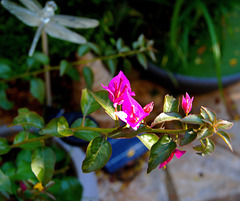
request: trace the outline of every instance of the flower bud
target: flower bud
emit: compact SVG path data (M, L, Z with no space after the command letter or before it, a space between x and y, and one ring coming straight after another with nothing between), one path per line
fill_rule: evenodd
M182 98L182 107L186 115L188 115L192 109L192 104L194 97L190 98L190 97L186 91L186 99L183 95Z
M149 114L153 109L154 103L152 102L148 104L143 108L144 112Z

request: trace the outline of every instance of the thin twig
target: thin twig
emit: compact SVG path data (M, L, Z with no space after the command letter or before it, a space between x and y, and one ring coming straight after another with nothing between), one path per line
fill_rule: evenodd
M48 70L48 66L46 65L44 65L45 82L46 84L45 88L46 92L46 105L48 106L52 106L52 97L51 86L51 82L50 71ZM49 56L48 47L48 41L46 32L43 29L42 34L42 48L43 52L47 57Z

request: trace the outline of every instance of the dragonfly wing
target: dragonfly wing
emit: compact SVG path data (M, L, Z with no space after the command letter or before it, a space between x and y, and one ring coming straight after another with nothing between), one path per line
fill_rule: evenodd
M40 3L35 0L20 0L20 2L24 5L30 10L34 12L37 12L41 10L42 8L43 7L39 4Z
M19 6L13 2L9 0L2 0L1 2L4 8L8 10L9 12L15 16L20 20L29 26L38 26L41 22L41 21L39 17L36 13L32 12L31 11L20 6Z
M83 44L87 42L85 38L82 36L66 28L51 21L45 26L44 30L51 36L60 39L68 41L79 44Z
M52 19L54 22L71 28L93 28L97 26L98 26L99 23L98 20L86 18L72 16L66 15L54 15Z

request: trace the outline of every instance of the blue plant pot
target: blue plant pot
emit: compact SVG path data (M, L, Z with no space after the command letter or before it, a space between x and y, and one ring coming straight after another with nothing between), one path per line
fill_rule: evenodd
M130 162L136 159L149 150L142 144L142 143L139 139L135 137L136 138L126 139L108 139L112 147L112 155L110 159L106 165L104 167L107 172L112 173L116 172L118 170L123 167ZM65 113L63 109L49 108L46 118L47 122L54 118L58 117L63 116L65 117L69 124L69 127L76 120L83 117L82 113L74 111L75 112L67 112ZM70 137L59 138L62 140L67 143L71 145L78 146L86 146L89 142L78 138L74 136L68 136ZM98 125L98 124L95 119L89 116L86 117L90 119L93 121Z

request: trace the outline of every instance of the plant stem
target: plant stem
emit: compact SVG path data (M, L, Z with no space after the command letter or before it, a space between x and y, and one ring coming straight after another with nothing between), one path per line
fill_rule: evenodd
M148 49L144 49L142 50L133 50L112 55L96 57L96 58L84 60L79 60L74 62L70 62L70 64L76 66L80 64L85 64L99 60L103 60L112 59L119 57L123 57L130 56L140 53L145 52L150 50ZM46 66L44 69L38 70L31 72L26 72L22 74L17 75L8 79L2 80L0 80L0 83L5 83L21 78L28 76L31 76L40 74L44 73L48 71L52 71L59 70L60 68L60 66Z
M70 169L70 167L68 166L66 166L60 169L56 170L55 169L54 175L60 174L64 174L66 171Z
M145 131L148 132L158 133L173 134L178 134L183 133L187 130L185 129L172 130L170 129L161 129L163 128L153 129L152 128Z
M25 140L21 142L14 144L10 145L10 148L15 148L25 144L38 141L42 141L52 137L53 136L47 135L43 135L45 136L38 137L31 139Z
M105 128L91 127L85 127L79 126L81 127L71 128L71 129L73 132L78 131L93 131L107 134L108 133L109 133L116 129L117 128Z
M46 89L46 105L48 106L52 106L52 101L51 88L51 84L50 71L48 70L48 66L46 65L44 65L45 82L46 84L45 91ZM42 47L43 53L47 56L49 56L48 47L48 41L46 32L43 29L42 34Z
M84 127L80 126L80 127L73 128L71 129L73 132L78 131L92 131L99 132L103 134L107 134L114 131L115 130L119 128L108 128L88 127ZM143 128L140 133L158 133L173 134L177 134L182 133L186 131L185 129L173 130L161 129L163 128L154 129L147 127L145 128ZM39 141L43 141L47 139L53 137L50 135L46 135L38 137L31 139L25 140L21 142L14 144L10 145L10 148L15 148L25 144L34 142Z

